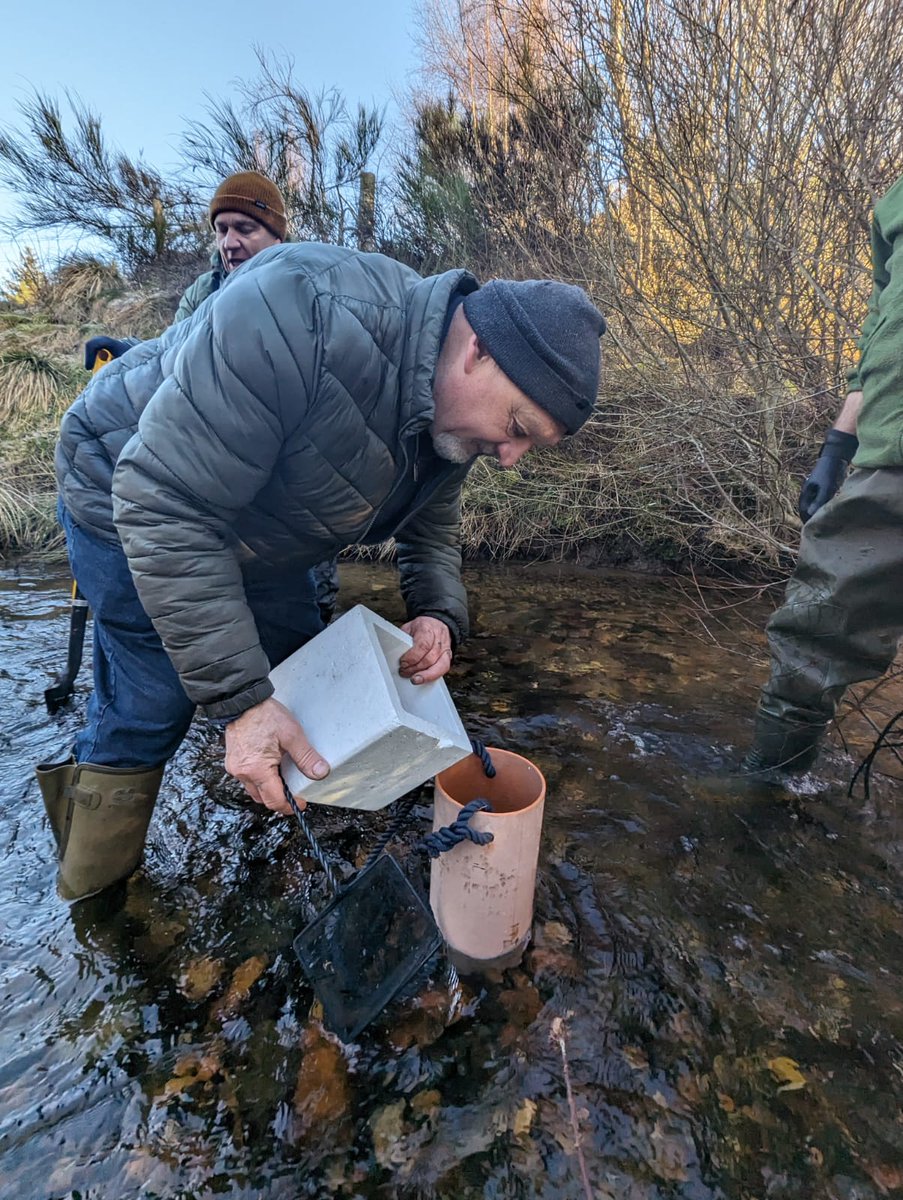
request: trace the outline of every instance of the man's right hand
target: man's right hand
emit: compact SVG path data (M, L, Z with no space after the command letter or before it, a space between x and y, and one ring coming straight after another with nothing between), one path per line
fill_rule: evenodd
M314 780L323 779L330 771L329 765L309 743L301 726L287 708L272 697L248 710L225 728L226 747L225 766L227 771L241 782L252 799L275 811L290 815L292 810L285 798L279 768L283 757L287 752L304 776ZM305 808L304 800L296 798L299 808Z
M858 448L858 440L855 435L833 428L828 431L819 457L812 471L803 484L798 503L799 515L804 524L834 496L844 481L850 464Z

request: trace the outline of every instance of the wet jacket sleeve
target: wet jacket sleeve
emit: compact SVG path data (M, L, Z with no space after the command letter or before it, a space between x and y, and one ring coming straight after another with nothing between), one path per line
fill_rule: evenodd
M467 637L469 629L467 598L461 577L460 520L462 483L467 471L464 467L461 472L452 476L416 517L399 532L397 543L400 584L409 619L419 616L433 616L445 622L450 629L454 648Z
M113 479L114 518L142 604L152 620L190 698L212 717L233 717L272 695L268 664L245 595L230 529L236 516L269 480L286 439L304 418L312 395L316 333L315 300L304 278L295 276L290 296L262 296L256 276L248 275L224 291L221 300L197 318L176 359L171 375L164 380L147 405L136 433L120 456ZM294 314L291 339L281 327L275 312Z

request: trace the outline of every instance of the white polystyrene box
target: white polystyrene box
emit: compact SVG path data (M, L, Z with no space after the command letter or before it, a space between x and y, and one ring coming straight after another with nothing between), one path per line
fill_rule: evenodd
M443 679L417 686L398 675L399 659L414 642L406 634L362 605L348 611L270 673L276 696L299 720L310 742L332 766L329 776L317 782L304 776L287 755L282 762L283 775L292 792L312 802L366 810L378 810L472 752L471 744Z

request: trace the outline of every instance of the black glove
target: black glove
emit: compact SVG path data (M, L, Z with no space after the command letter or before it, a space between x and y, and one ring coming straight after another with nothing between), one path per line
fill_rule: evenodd
M92 372L98 352L102 350L108 350L114 358L118 358L137 343L132 339L118 339L101 335L88 340L85 345L85 369Z
M848 467L858 448L858 438L854 435L833 428L828 431L819 457L813 469L803 484L798 501L798 512L804 524L824 505L834 496L845 479Z

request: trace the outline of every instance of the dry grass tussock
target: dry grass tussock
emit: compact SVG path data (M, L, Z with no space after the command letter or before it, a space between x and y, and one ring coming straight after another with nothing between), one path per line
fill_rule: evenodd
M171 321L178 297L168 291L148 288L141 288L109 302L103 312L104 331L115 329L117 336L145 339L157 336Z
M149 283L139 285L125 281L116 267L90 258L65 262L42 284L33 307L34 314L54 326L66 328L77 324L86 339L95 332L109 332L121 337L151 338L158 335L170 322L180 293Z
M36 471L31 477L3 478L0 482L0 560L7 556L34 550L36 546L48 553L63 553L63 537L56 520L56 495L52 471Z
M73 393L83 381L76 374L73 364L60 358L49 357L36 350L29 350L21 342L8 347L0 337L0 431L7 434L34 430L49 421L56 421L71 400Z
M29 550L56 550L63 546L55 518L56 487L53 469L53 451L61 416L89 380L83 366L83 343L96 333L107 332L117 336L155 337L169 322L174 308L170 295L156 287L127 290L118 269L92 259L64 262L51 276L43 279L27 305L8 305L0 313L0 558Z
M0 338L0 557L32 549L52 549L60 545L55 517L55 482L52 464L53 448L61 416L83 384L72 361L50 359L38 354L30 354L18 346L9 349Z
M41 316L55 324L72 324L90 320L102 311L108 301L125 290L126 284L117 267L92 257L64 259L52 273L38 276L29 308L35 316Z
M795 512L796 484L783 463L763 451L762 414L758 401L732 382L697 375L691 378L623 361L608 362L600 411L578 436L556 449L528 456L514 470L502 471L489 462L478 463L468 480L464 518L465 546L498 557L568 558L588 563L660 564L704 573L732 568L771 576L784 569L793 557L800 523ZM787 440L807 437L798 427L811 419L789 392L778 412L788 427Z

